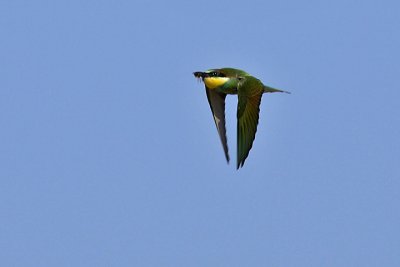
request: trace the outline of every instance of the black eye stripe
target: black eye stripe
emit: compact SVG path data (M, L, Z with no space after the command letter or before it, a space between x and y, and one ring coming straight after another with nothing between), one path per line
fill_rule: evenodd
M213 72L211 72L207 74L207 77L225 77L227 76L219 72L215 71Z

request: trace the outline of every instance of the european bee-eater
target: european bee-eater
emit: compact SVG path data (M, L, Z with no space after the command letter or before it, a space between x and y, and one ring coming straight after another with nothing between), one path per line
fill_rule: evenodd
M200 79L204 82L208 100L213 116L222 144L227 162L229 163L229 157L226 134L225 119L225 99L227 94L231 94L238 95L237 115L237 169L242 168L252 146L256 132L259 119L260 104L263 93L267 93L280 92L289 93L289 92L277 89L264 85L261 81L242 70L231 68L223 68L219 69L211 69L204 72L193 72L195 77Z

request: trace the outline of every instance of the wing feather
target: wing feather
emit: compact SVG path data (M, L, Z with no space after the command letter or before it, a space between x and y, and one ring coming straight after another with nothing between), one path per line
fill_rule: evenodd
M248 156L254 141L259 119L259 109L263 92L262 83L257 79L248 75L247 77L243 77L239 84L238 89L237 123L237 169L243 166L245 161Z
M213 116L218 133L222 144L227 162L229 163L230 157L229 157L227 141L226 133L225 118L225 102L226 94L220 93L214 90L206 88L206 92L208 100Z

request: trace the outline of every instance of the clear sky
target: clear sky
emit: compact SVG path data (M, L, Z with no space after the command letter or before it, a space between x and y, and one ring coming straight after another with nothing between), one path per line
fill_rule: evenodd
M400 21L398 1L164 1L34 1L2 0L0 4L0 266L186 266L400 266ZM227 166L207 101L203 85L194 78L192 72L221 67L241 68L259 78L267 85L291 91L292 95L282 94L264 95L256 140L244 167L236 171L236 96L228 96L227 103L228 144L233 161Z

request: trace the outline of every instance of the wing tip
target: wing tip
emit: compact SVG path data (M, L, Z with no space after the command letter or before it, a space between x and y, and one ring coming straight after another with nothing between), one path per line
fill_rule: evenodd
M244 163L244 161L238 161L237 164L236 169L238 170L243 167Z

